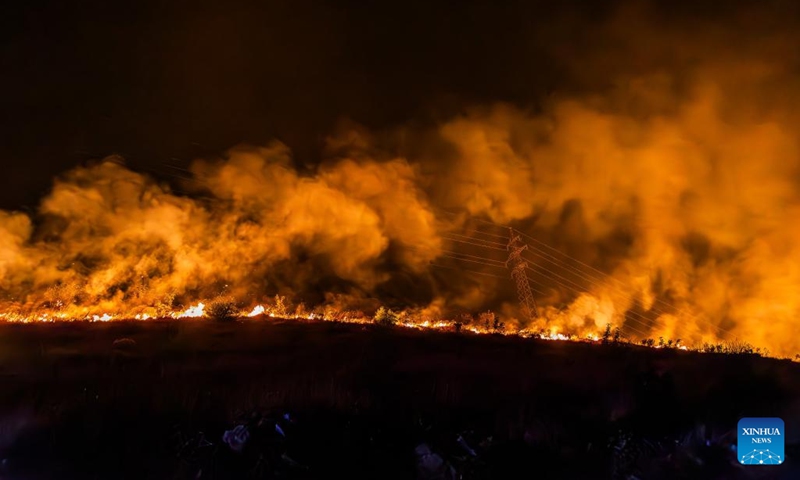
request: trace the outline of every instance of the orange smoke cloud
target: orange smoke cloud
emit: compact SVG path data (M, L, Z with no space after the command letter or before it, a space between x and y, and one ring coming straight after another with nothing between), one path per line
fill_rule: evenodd
M634 336L659 335L698 342L733 336L788 354L800 346L792 336L800 314L797 302L800 228L794 222L800 205L798 174L800 150L789 105L778 110L756 107L728 90L738 74L747 85L757 81L775 82L776 69L760 68L738 64L727 70L718 65L701 69L687 94L677 99L660 77L654 81L644 78L626 93L614 92L607 97L565 98L552 101L543 114L532 115L506 104L475 110L440 127L441 135L455 146L456 156L438 178L440 198L451 208L462 204L472 215L483 215L499 223L509 223L609 274L611 279L594 280L590 273L546 280L571 305L556 310L548 309L542 324L556 324L578 330L601 327L608 321L625 325ZM666 113L662 107L667 97L677 102ZM537 258L544 268L559 270L544 258ZM590 309L581 288L592 295ZM625 107L629 102L638 105L634 113ZM652 113L643 107L653 102Z
M414 272L423 273L429 261L437 256L436 220L417 187L413 167L401 160L383 163L345 159L322 169L314 176L302 176L291 167L288 148L278 143L262 148L236 147L222 160L195 162L191 187L207 196L194 199L171 193L168 187L124 167L119 159L111 158L92 166L77 168L58 180L39 208L41 226L34 236L31 219L22 214L3 213L1 219L3 289L14 304L55 309L77 305L102 311L172 306L178 297L188 302L223 294L247 302L279 287L276 273L296 277L292 286L300 293L326 274L352 285L357 291L370 290L390 277L381 267L390 244L395 246L397 259Z

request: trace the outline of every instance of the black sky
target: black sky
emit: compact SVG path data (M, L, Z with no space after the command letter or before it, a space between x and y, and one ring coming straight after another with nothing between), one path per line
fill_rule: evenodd
M348 118L374 129L415 121L423 122L458 111L466 105L503 101L534 108L549 92L602 87L607 72L593 64L591 76L576 72L574 60L585 50L622 47L594 32L618 6L615 2L469 1L434 2L413 0L380 2L305 0L245 2L195 2L142 0L134 2L29 0L4 4L0 30L0 151L4 174L0 178L0 209L34 206L51 185L52 177L88 159L121 153L134 169L159 170L165 162L184 165L197 156L212 155L241 142L260 144L276 137L291 146L299 165L317 162L323 139L341 118ZM731 2L688 2L683 6L670 1L655 9L665 22L691 25L692 19L718 15Z

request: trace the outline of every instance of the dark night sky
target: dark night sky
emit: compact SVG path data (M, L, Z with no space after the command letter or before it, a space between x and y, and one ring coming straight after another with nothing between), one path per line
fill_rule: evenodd
M154 169L164 162L184 164L196 156L211 155L241 142L260 143L276 137L290 145L299 164L316 162L322 141L340 118L348 118L373 128L433 119L469 104L502 101L533 107L551 91L603 87L605 67L594 65L591 78L575 72L569 61L586 49L620 47L593 34L592 25L600 24L615 6L600 2L474 1L332 2L321 0L298 0L243 3L162 1L113 2L93 0L78 2L30 0L5 5L0 24L0 157L4 169L0 185L0 208L31 206L50 188L52 177L87 159L122 153L133 168ZM666 1L660 11L665 23L718 14L715 4L678 6Z

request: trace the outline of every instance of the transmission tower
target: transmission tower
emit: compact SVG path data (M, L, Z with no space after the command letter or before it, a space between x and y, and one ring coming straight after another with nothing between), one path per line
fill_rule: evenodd
M515 281L518 293L520 303L529 320L535 320L538 316L536 304L529 283L526 271L528 267L528 261L522 256L522 252L528 248L528 244L522 244L520 236L515 234L513 229L509 227L510 235L510 239L506 249L510 252L508 259L505 264L507 268L511 268L511 277Z

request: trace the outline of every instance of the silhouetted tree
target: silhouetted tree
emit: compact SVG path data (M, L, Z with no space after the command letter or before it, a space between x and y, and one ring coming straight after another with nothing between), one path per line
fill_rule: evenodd
M608 343L610 338L611 338L611 325L609 322L605 327L604 331L601 337L603 343Z

